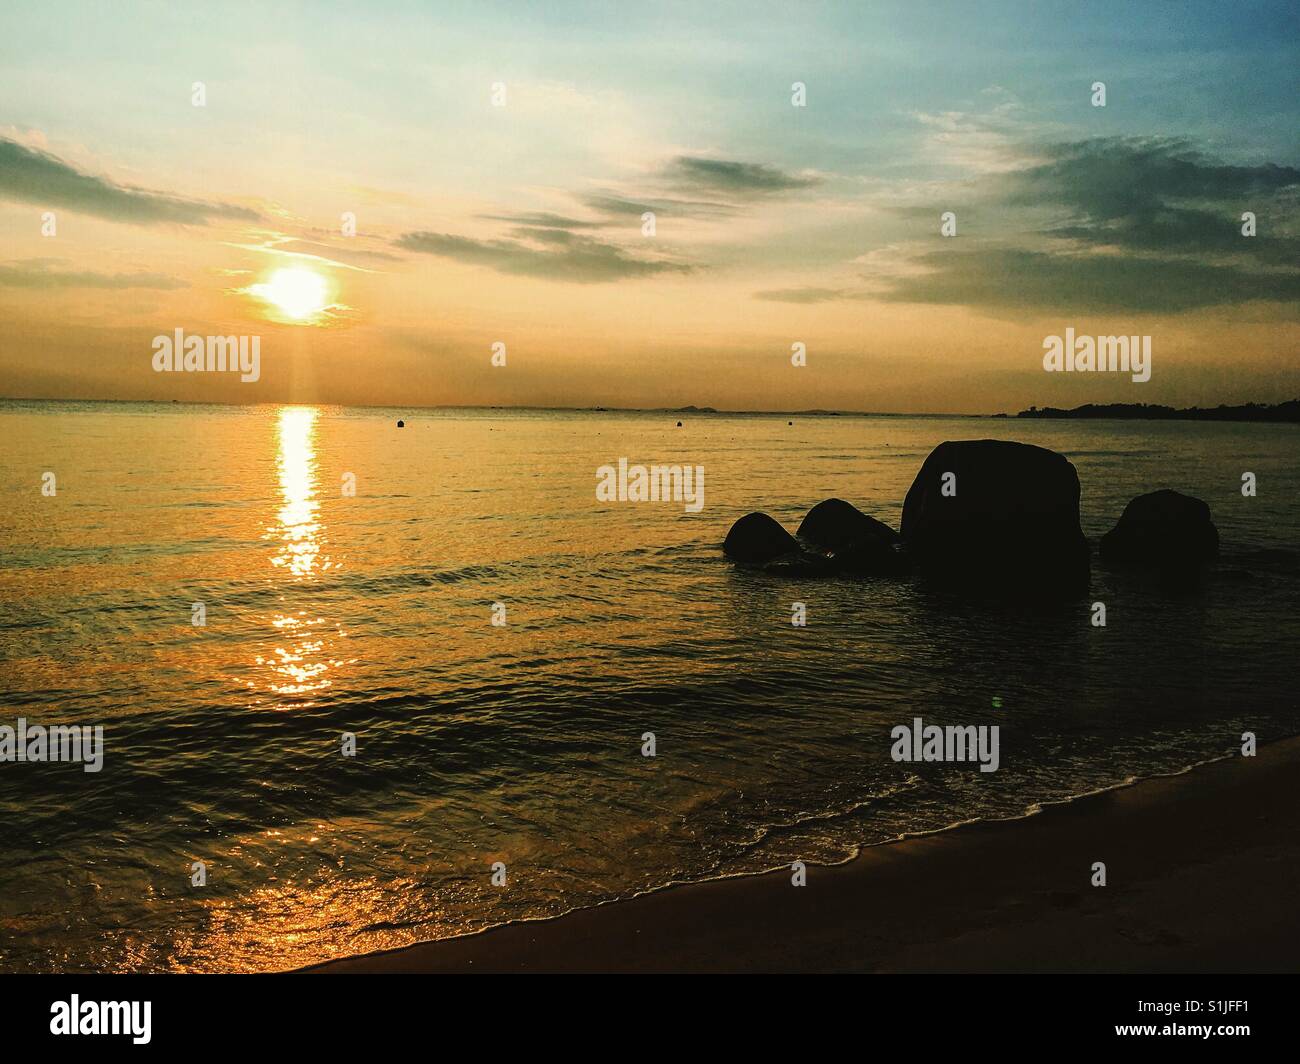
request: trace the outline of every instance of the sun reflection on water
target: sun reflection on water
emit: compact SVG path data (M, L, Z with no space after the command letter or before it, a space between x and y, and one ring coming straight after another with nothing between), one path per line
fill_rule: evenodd
M279 542L269 563L288 577L287 582L275 581L282 587L284 608L269 618L274 644L254 662L268 678L261 684L249 680L249 687L263 687L278 696L294 696L294 706L313 705L310 696L333 686L332 672L345 662L331 656L330 634L345 635L314 609L292 608L307 601L314 577L339 567L324 550L326 540L317 487L316 435L319 410L311 407L282 407L276 422L276 464L281 500L275 523L266 528L265 538Z
M272 559L273 566L286 567L297 577L309 576L316 567L320 550L321 526L318 519L319 504L316 495L315 431L318 410L307 407L285 407L279 413L277 467L283 503L278 513L279 524L267 530L282 539L282 547ZM323 569L329 568L329 559L321 559Z

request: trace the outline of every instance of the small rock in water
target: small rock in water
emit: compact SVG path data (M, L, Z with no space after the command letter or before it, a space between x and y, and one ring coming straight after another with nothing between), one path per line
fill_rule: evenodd
M733 560L750 563L765 563L785 554L799 554L799 544L782 526L766 513L755 512L746 515L734 523L726 538L724 550Z
M404 420L399 419L397 422L397 427L399 428L403 428L404 426Z
M837 498L831 498L817 504L808 512L799 527L797 534L812 543L831 550L839 550L865 538L882 539L891 544L901 541L899 534L883 523L867 515L851 504Z
M800 577L829 575L835 571L835 562L823 555L802 549L798 541L767 513L753 512L739 519L731 528L724 544L724 551L731 560L743 564L761 566L768 574Z
M906 566L906 558L898 549L901 537L891 528L840 499L828 499L814 506L805 517L796 536L822 551L828 552L841 567L852 572L885 574L901 572Z
M1115 527L1101 539L1100 558L1109 565L1146 567L1161 570L1189 568L1214 559L1219 553L1219 535L1212 521L1209 506L1203 501L1166 488L1136 497L1129 502Z

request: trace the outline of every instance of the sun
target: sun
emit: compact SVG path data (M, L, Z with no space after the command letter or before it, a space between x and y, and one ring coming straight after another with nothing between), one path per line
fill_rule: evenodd
M327 281L324 277L308 269L294 267L277 269L266 282L251 286L249 291L270 303L287 317L297 320L303 320L318 314L329 305Z

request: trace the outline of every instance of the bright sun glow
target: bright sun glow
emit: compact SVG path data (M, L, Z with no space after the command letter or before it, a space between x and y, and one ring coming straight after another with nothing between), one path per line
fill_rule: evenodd
M283 268L275 271L266 283L254 285L250 290L273 305L286 316L299 320L308 318L322 311L328 304L327 284L325 278L311 270L300 268Z

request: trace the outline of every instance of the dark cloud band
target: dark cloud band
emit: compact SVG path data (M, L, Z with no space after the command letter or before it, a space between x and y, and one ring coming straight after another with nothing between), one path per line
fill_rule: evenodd
M233 205L180 198L163 193L118 185L106 179L81 172L54 156L0 137L0 198L36 204L46 208L76 211L118 222L137 225L178 224L203 225L214 219L257 221L259 216L253 210Z

